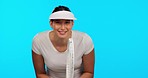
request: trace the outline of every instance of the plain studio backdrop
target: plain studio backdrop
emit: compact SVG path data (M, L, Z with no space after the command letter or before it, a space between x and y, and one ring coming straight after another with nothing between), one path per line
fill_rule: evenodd
M32 40L35 35L39 32L47 30L51 30L48 18L54 8L59 5L63 5L68 6L75 15L78 20L76 20L74 26L73 30L77 30L88 33L92 37L95 48L96 59L95 62L95 78L148 78L148 0L70 0L13 0L0 0L0 78L35 78L34 68L33 67L31 54Z

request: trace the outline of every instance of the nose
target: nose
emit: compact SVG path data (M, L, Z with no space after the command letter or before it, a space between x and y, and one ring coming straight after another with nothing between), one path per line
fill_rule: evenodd
M65 24L63 23L62 22L61 29L65 29Z

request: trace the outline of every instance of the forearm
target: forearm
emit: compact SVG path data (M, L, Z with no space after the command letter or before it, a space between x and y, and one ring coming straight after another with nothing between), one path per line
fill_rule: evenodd
M51 77L45 74L37 74L37 78L51 78Z
M83 73L80 78L93 78L93 74L91 73Z

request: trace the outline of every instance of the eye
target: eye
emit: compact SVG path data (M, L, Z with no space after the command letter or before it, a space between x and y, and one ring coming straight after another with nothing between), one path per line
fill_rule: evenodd
M70 24L70 21L66 21L65 24Z

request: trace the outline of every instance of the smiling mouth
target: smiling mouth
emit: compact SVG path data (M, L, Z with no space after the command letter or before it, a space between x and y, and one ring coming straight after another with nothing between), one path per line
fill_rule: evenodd
M67 31L58 31L60 35L65 35Z

